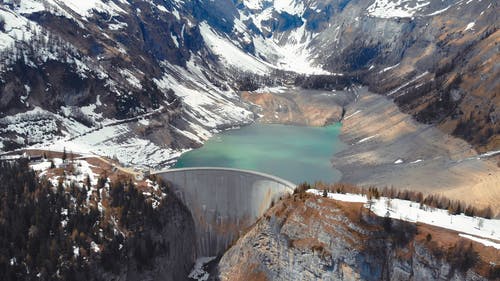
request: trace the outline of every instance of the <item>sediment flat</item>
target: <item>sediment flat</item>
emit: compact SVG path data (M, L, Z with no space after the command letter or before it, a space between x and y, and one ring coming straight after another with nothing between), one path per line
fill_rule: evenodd
M341 171L343 175L341 181L365 186L390 187L419 191L426 193L440 194L454 200L460 200L478 207L491 206L495 212L500 212L500 155L487 156L478 154L473 147L464 141L444 133L434 126L418 123L410 115L402 113L392 101L383 96L368 92L366 88L359 88L357 100L346 107L340 139L349 146L333 156L332 166Z

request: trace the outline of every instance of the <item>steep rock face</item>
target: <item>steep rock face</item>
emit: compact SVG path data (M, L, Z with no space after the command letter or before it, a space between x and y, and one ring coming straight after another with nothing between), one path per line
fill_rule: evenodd
M131 258L123 264L119 274L111 274L102 270L95 275L105 280L116 278L123 280L137 281L142 280L186 280L196 257L195 248L196 242L194 222L191 213L183 203L177 198L173 194L169 194L160 210L160 222L161 227L158 229L152 225L146 226L142 232L134 234L134 240L139 241L140 247L144 247L152 252L145 253L143 254L155 257L145 266L143 258L137 255L137 249L129 249L128 256L136 258ZM145 245L145 236L151 239L151 245Z
M121 252L119 256L109 257L111 256L100 257L100 259L112 258L118 260L119 266L111 270L98 264L89 269L92 271L90 275L92 280L125 280L129 281L152 280L167 280L171 281L184 280L189 280L187 277L194 263L196 256L195 250L196 241L194 223L190 212L182 202L172 194L169 194L167 198L158 211L160 214L159 228L153 225L147 224L143 226L141 231L135 233L124 241L127 246L126 254ZM136 245L131 247L127 245Z
M324 198L295 195L294 197L277 203L258 223L231 248L225 253L219 264L219 276L221 280L488 280L471 270L462 272L435 255L421 241L415 240L416 226L393 221L392 234L388 234L368 213L361 205L349 205Z

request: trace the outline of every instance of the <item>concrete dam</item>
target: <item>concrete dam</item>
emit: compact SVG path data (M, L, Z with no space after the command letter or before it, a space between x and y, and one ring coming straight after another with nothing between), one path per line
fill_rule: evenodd
M256 222L270 206L272 201L276 201L281 197L292 194L295 184L274 176L252 171L226 168L214 168L204 167L202 168L193 168L171 169L153 173L171 184L174 192L191 211L195 224L197 244L197 256L215 256L223 253L240 235L246 229Z

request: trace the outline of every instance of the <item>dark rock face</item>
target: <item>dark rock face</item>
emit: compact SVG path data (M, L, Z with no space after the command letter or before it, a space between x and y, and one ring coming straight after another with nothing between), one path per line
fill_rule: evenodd
M129 255L137 258L135 259L130 259L118 277L121 280L139 281L140 280L186 280L196 257L195 250L196 241L194 223L191 214L184 204L171 193L161 210L160 230L150 226L146 228L140 233L136 233L134 239L145 242L144 237L148 236L153 243L148 247L154 252L145 254L154 256L153 260L149 261L150 266L145 266L137 255L136 249L131 249ZM107 276L104 272L103 276Z
M231 0L209 1L204 1L196 0L186 4L188 9L190 9L193 16L201 21L205 20L212 26L224 32L228 33L232 32L234 25L234 19L239 17L238 12Z
M303 25L303 21L302 18L296 15L292 15L286 12L276 13L278 12L273 12L273 16L271 19L262 22L263 26L267 27L270 32L265 35L269 37L275 32L283 32L295 29Z
M25 85L29 86L33 92L29 99L31 106L38 106L49 110L56 111L63 105L72 106L78 106L84 104L89 104L95 102L95 93L106 91L104 83L94 76L84 78L75 73L76 71L75 66L55 61L48 61L42 64L40 68L34 68L21 62L17 63L5 77L5 81L0 83L0 91L2 94L2 98L0 102L0 116L7 116L26 110L26 105L20 103L19 96L25 95Z

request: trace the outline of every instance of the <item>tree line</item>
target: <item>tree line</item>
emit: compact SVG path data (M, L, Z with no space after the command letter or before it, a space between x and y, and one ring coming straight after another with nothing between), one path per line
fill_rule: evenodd
M427 207L448 210L449 213L453 215L464 214L471 217L479 217L487 219L491 219L500 215L500 214L494 214L493 209L489 206L483 208L479 208L469 204L467 204L459 200L452 200L443 195L429 194L425 195L421 192L408 190L400 190L393 187L385 187L381 189L373 186L369 187L359 187L355 185L343 183L337 183L329 185L321 182L317 182L312 185L308 183L301 183L296 189L297 193L311 188L342 194L349 193L366 195L368 199L384 197L394 199L409 200L420 204L421 208Z

